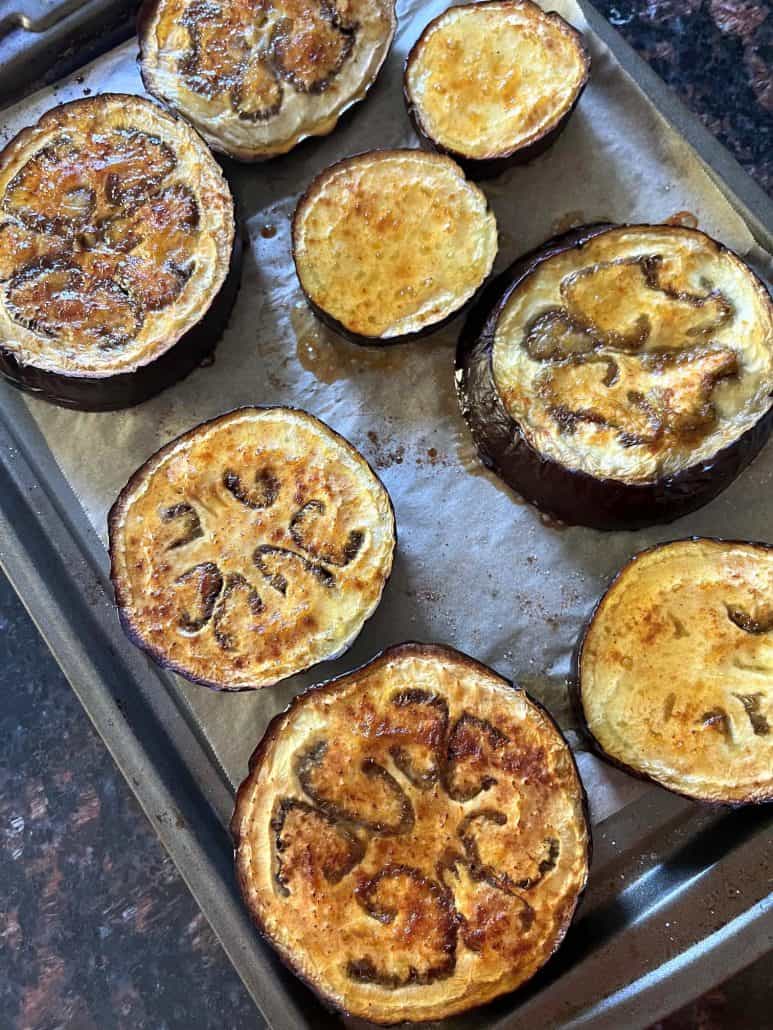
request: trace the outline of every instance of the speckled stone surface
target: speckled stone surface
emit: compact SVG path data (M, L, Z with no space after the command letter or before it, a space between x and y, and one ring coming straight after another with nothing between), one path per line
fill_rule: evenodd
M0 1027L4 1030L180 1030L262 1027L260 1018L205 920L7 581L0 577L0 680L3 702L0 712Z
M0 578L0 682L3 700L0 721L0 1026L4 1030L156 1030L260 1027L261 1021L212 933L6 581ZM761 0L616 0L597 5L767 190L773 189L773 9ZM662 1030L688 1030L770 1026L770 964L768 958L659 1025Z
M773 6L766 0L604 0L596 0L596 6L714 134L768 193L773 194Z

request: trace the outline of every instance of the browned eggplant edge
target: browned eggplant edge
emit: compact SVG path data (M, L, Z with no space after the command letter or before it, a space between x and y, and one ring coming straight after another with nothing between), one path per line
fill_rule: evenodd
M269 688L322 662L334 660L348 651L377 610L394 568L394 557L398 543L396 518L393 501L385 485L362 453L344 437L320 419L301 408L287 405L245 405L230 410L198 424L170 441L155 452L132 474L108 512L108 551L110 559L110 579L113 586L119 620L122 629L129 640L148 655L161 667L176 673L191 682L222 693L239 693ZM147 642L126 612L126 599L123 595L114 555L113 539L116 528L125 511L130 493L143 478L149 465L162 457L179 443L195 436L200 430L213 426L239 412L272 411L298 413L311 419L357 456L383 488L389 503L394 543L392 565L384 580L377 604L356 635L342 651L302 667L285 677L281 677L269 683L233 687L225 686L220 681L193 676L161 649Z
M773 551L773 544L760 541L751 541L694 535L660 543L641 550L632 556L610 580L584 624L572 652L567 686L572 709L582 737L591 752L610 765L641 781L653 784L680 797L712 807L739 808L751 805L770 803L773 799L773 791L768 797L745 800L723 800L677 790L625 763L606 752L593 734L587 721L582 701L581 665L585 641L605 599L628 571L644 556L676 543L710 542L730 546L738 545L751 547L766 551Z
M599 223L576 228L552 239L522 257L491 282L467 318L458 343L456 357L456 390L462 413L470 428L482 463L539 510L566 523L602 530L633 530L672 521L705 505L730 485L754 459L773 432L773 404L743 435L710 457L676 473L649 482L631 484L609 478L595 477L581 470L572 470L533 449L520 426L505 409L494 382L492 363L493 340L498 320L513 291L544 261L564 251L584 246L592 238L619 225ZM748 268L769 305L773 303L762 281ZM718 252L734 253L706 235Z
M333 170L367 154L387 154L414 153L419 148L376 148L366 151L362 151L338 160L325 168L312 179L296 205L291 224L291 250L298 283L306 301L315 316L327 327L350 342L362 346L378 349L416 341L431 335L440 330L473 306L482 294L488 281L488 276L476 289L472 296L442 318L418 330L386 338L358 333L348 328L313 301L303 286L299 270L299 263L296 252L296 223L303 204L321 179ZM486 212L491 210L487 197Z
M21 362L0 340L0 376L21 390L58 406L85 411L107 411L132 407L154 396L189 374L213 352L228 323L240 286L243 246L235 211L235 202L229 188L234 229L233 242L228 271L219 290L194 326L151 362L138 365L130 371L105 375L90 375L46 370ZM10 147L16 146L44 123L59 122L61 110L69 111L76 106L93 104L95 97L87 97L46 111L37 122L21 130L0 152L0 163ZM156 104L164 114L195 132L179 115ZM120 102L126 94L107 93L98 95L103 100Z
M409 68L427 34L447 12L443 12L430 21L412 47L405 62L403 80L403 96L408 114L414 130L422 143L431 149L450 157L458 163L467 177L478 181L497 177L510 167L529 163L549 149L565 129L589 81L591 66L591 57L582 34L555 11L543 12L546 18L560 24L563 29L568 29L574 38L585 64L585 72L572 103L553 125L547 127L535 139L484 158L474 158L444 145L434 138L423 123L418 105L413 101L407 82ZM481 0L475 7L501 3L501 0Z
M243 163L259 163L277 157L282 157L308 138L322 138L332 133L344 116L365 99L377 80L392 47L397 27L396 0L390 1L391 22L391 38L382 58L369 79L362 84L362 94L350 100L340 111L336 119L327 131L321 132L316 128L300 138L289 150L276 153L248 148L226 145L213 133L208 135L207 144L211 150ZM150 66L147 56L147 40L152 22L163 0L142 0L138 9L135 22L138 45L137 64L144 87L157 101L170 111L182 116L171 100L165 97L158 86L154 67Z
M447 657L460 661L474 671L481 671L496 678L524 697L545 716L567 748L579 786L581 808L587 836L586 869L584 882L578 891L574 906L568 913L551 953L529 979L516 988L515 992L526 986L547 964L560 948L578 912L587 888L592 857L593 841L588 798L574 754L558 724L545 705L519 685L502 676L490 667L450 645L408 641L385 648L353 670L309 687L294 697L283 711L273 717L248 761L248 773L237 790L230 827L233 844L237 883L244 903L261 937L270 945L285 967L310 989L328 1011L352 1018L352 1013L334 1001L310 978L300 970L292 955L286 952L275 942L258 912L249 902L247 884L238 867L236 858L241 839L239 828L241 814L254 770L260 766L269 747L273 743L296 708L302 706L311 695L334 694L351 679L375 665L380 665L394 658L418 656L441 659ZM380 1026L394 1026L403 1023L430 1022L434 1017L411 1020L364 1020ZM481 1006L476 1003L467 1009L460 1009L455 1016ZM497 995L482 1004L488 1004L502 995Z

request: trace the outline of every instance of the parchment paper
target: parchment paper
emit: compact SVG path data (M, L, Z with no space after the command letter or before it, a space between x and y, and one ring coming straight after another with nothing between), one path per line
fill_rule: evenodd
M212 367L202 368L155 399L127 412L82 415L29 399L28 405L96 530L106 538L105 514L128 477L157 447L199 422L241 404L294 404L315 413L359 447L381 475L395 503L399 540L395 569L379 609L348 654L274 688L252 694L219 695L177 679L181 703L188 705L233 785L246 774L248 758L269 720L301 687L355 667L389 644L408 639L451 643L517 681L545 703L577 747L565 685L570 653L585 618L611 576L633 553L653 543L691 534L770 539L773 445L714 503L673 525L635 533L602 534L583 528L558 530L545 524L478 463L453 390L453 354L460 321L426 340L375 353L349 344L317 326L302 300L289 252L289 221L299 194L317 172L341 157L375 147L416 146L401 97L402 66L408 51L425 24L446 6L443 0L399 2L399 31L387 64L367 100L352 111L329 138L305 143L288 156L256 167L224 163L249 240L239 300ZM757 248L744 224L714 186L688 147L671 131L604 46L588 35L593 63L590 83L564 135L544 157L484 185L500 226L499 269L559 230L584 221L661 221L683 210L693 214L701 227L743 255L770 279L771 259ZM133 41L96 61L81 74L0 114L6 139L52 105L98 91L142 92ZM649 789L586 754L577 755L596 823ZM581 30L586 28L581 11L569 0L551 4Z

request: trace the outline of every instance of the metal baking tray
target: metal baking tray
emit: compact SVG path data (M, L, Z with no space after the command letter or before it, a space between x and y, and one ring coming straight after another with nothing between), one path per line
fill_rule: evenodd
M180 699L171 679L125 639L113 609L106 553L19 394L0 382L0 562L212 926L266 1021L277 1030L341 1026L341 1020L324 1012L310 992L283 968L254 930L236 892L227 824L232 809L233 787ZM469 1015L445 1022L447 1028L580 1027L643 1028L746 965L773 947L773 812L769 809L725 810L698 806L654 787L595 827L592 878L578 918L562 949L527 987ZM773 204L702 125L682 107L657 76L585 0L579 0L588 23L665 118L682 135L761 246L773 252ZM38 56L65 49L64 26L75 6L64 0L62 17L34 28L17 12L27 5L0 2L0 45L13 49L14 75L0 66L0 104L42 82L36 63L21 59L26 45ZM102 34L103 51L130 34L126 4L101 1L77 9L77 36L69 35L70 51L85 60L94 56L93 40ZM81 37L92 41L82 52L74 44Z

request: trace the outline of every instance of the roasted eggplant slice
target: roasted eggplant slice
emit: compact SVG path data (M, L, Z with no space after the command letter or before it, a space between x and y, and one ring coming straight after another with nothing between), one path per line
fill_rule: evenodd
M379 1024L439 1019L483 1003L526 982L561 944L587 880L590 844L584 792L570 750L547 712L518 688L469 657L441 645L404 644L389 649L358 670L300 694L270 725L251 759L249 775L238 791L232 824L238 884L256 924L287 965L333 1007Z
M573 682L581 714L602 756L633 773L700 801L735 804L773 800L773 549L772 545L696 538L661 545L640 553L624 567L600 601L575 652Z
M364 98L376 78L390 47L397 26L393 0L259 0L145 0L138 21L141 72L146 89L188 119L214 149L244 161L262 160L289 151L304 138L331 133L343 111Z
M528 162L550 146L564 128L588 80L591 59L580 34L555 12L547 13L530 0L489 0L451 7L428 24L411 51L405 68L404 95L413 124L422 140L458 161L470 176L478 179L499 174L508 166Z
M468 318L457 351L457 386L460 402L484 463L535 506L569 523L605 529L632 528L670 521L703 505L731 483L759 451L773 430L773 304L765 287L737 256L701 232L676 226L601 226L582 227L552 241L519 261L500 278Z
M88 410L120 408L143 401L194 369L218 342L236 296L241 249L235 232L233 202L227 183L203 142L186 124L139 96L104 94L51 109L35 125L19 133L0 154L0 374L18 386L61 405Z
M157 661L193 681L223 691L264 687L347 650L375 609L391 570L396 537L394 515L388 494L363 457L341 437L311 415L287 408L242 408L202 424L160 449L131 478L108 515L112 576L121 624L129 637ZM299 531L299 515L314 505L314 526Z
M293 255L300 284L313 310L326 324L355 342L375 345L395 343L430 333L452 318L474 296L490 272L497 252L497 226L483 193L463 176L461 169L449 158L412 149L374 151L348 158L326 169L313 181L297 205L293 221Z

